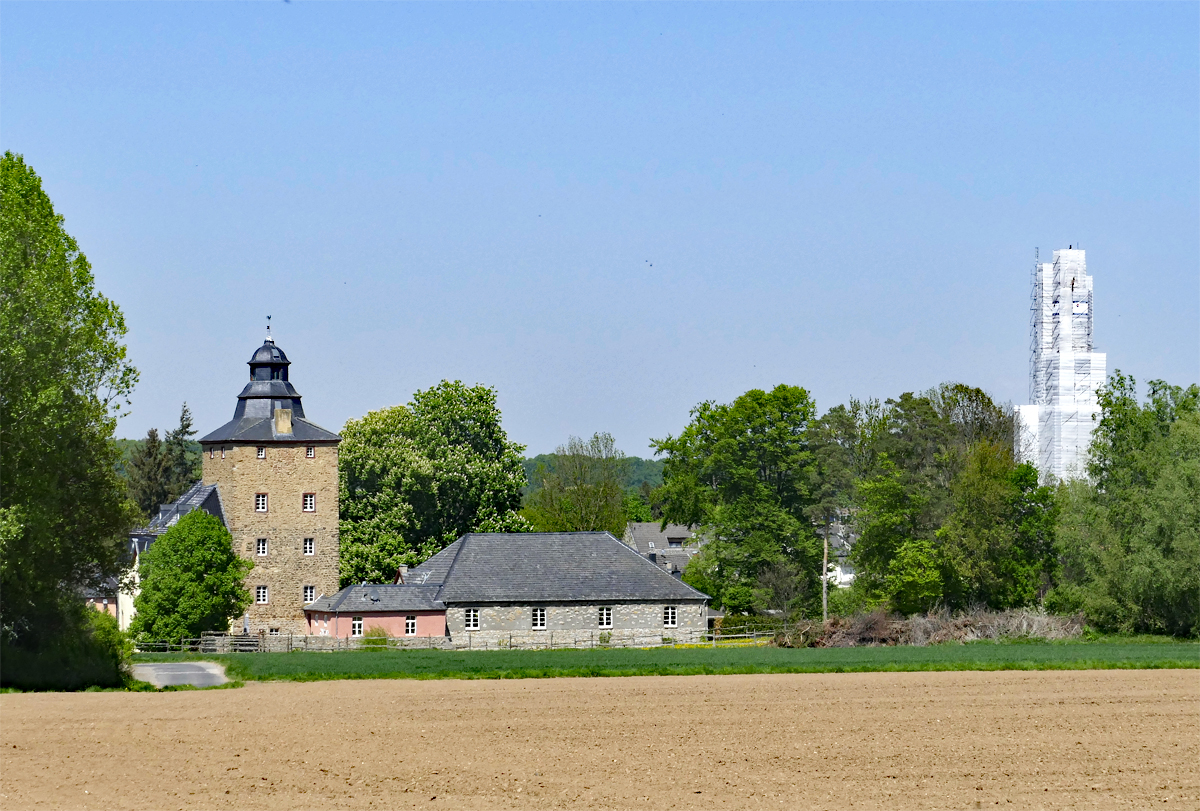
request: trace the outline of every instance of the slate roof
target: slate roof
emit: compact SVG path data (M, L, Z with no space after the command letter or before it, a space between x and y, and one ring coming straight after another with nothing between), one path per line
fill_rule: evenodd
M685 544L693 540L694 532L685 525L675 524L668 524L665 530L660 528L661 524L657 522L631 522L626 526L625 541L636 548L638 552L644 555L670 548L670 540L681 540Z
M232 420L199 440L202 443L235 442L251 442L267 444L274 442L333 442L340 441L340 436L297 416L292 416L292 434L277 434L274 430L275 424L273 416L264 417L246 417Z
M362 584L347 587L331 596L323 596L305 607L306 611L349 614L358 613L420 611L444 611L445 605L436 598L440 585L415 586L411 585L380 585Z
M133 530L132 535L162 535L184 515L202 508L224 521L217 484L206 485L202 482L196 482L173 503L160 505L159 512L150 519L146 526Z
M674 578L607 532L559 533L469 534L456 541L452 561L446 571L438 598L445 604L512 602L668 601L705 602L707 596ZM425 567L416 567L405 579L415 583Z

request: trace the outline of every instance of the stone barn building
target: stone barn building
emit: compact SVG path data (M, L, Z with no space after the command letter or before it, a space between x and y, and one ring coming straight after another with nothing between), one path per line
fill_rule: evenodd
M666 639L684 643L700 639L707 629L707 598L605 531L573 533L467 534L404 576L404 583L352 586L306 607L309 634L355 637L377 626L392 632L406 627L405 636L446 635L458 646L538 645L607 641L617 644L656 644ZM443 619L440 626L433 615L439 613Z

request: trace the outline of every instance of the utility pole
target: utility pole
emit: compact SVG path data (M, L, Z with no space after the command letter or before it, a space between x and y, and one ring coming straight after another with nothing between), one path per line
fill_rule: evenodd
M823 545L824 549L822 579L822 596L823 622L828 622L828 563L829 543L828 539L830 528L830 520L827 512L826 516L825 529L823 536Z

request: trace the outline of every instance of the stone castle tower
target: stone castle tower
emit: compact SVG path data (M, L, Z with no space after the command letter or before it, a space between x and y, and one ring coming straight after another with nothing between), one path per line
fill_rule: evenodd
M288 380L289 360L275 344L268 330L268 336L249 361L250 380L239 395L232 421L202 438L204 486L217 485L223 516L239 555L255 564L245 581L254 600L243 618L234 621L230 631L273 634L306 633L303 605L339 589L339 560L338 445L341 437L306 420L299 393Z

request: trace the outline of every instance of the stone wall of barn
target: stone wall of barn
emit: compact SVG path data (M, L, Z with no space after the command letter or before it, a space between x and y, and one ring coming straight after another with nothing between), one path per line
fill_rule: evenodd
M448 607L446 611L447 628L456 647L474 645L493 647L509 643L522 647L549 645L560 646L598 644L645 645L669 643L687 643L699 641L707 630L707 610L704 603L622 603L539 603ZM472 606L479 610L479 630L468 631L465 626L466 610ZM546 629L533 629L533 608L544 608L546 612ZM612 628L600 627L600 607L612 608ZM675 606L676 626L668 628L664 622L664 608Z

